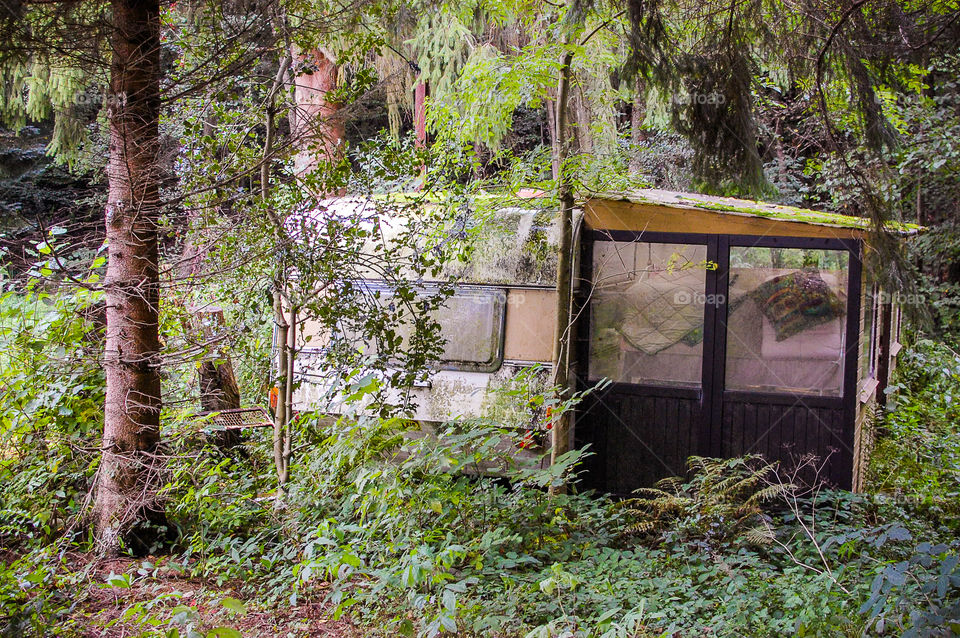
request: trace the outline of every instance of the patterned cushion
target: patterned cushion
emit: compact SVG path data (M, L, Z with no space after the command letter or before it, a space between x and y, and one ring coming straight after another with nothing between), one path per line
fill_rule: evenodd
M649 355L653 355L681 341L694 346L702 340L703 318L702 272L662 279L654 278L637 281L624 294L625 309L623 321L618 330L630 346Z
M778 342L800 333L814 326L827 322L844 315L844 304L821 277L819 271L806 269L785 275L775 277L763 283L750 293L750 297L757 303L761 311L773 325Z

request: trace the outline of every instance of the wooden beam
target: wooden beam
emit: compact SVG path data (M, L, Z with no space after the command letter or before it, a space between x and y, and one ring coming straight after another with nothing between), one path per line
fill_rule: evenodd
M865 232L861 229L827 226L740 214L683 207L663 206L617 201L594 199L585 204L584 219L588 228L599 230L619 230L685 233L827 238L854 239L864 238Z

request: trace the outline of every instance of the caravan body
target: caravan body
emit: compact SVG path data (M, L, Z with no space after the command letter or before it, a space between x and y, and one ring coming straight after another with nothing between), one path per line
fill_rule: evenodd
M509 388L519 372L536 368L534 386L546 387L551 372L555 326L557 247L559 234L555 211L536 207L539 200L531 199L528 207L502 207L486 215L471 244L468 260L446 265L440 279L417 282L427 290L452 277L456 281L454 292L434 315L445 341L441 359L435 363L427 381L407 389L414 408L410 417L428 426L457 419L481 417L500 418L515 423L532 422L523 418L524 402L506 398L500 390ZM300 385L293 396L295 410L337 410L330 404L321 357L324 345L319 324L308 316L301 316L296 350L296 377ZM368 204L354 197L327 205L356 207ZM385 283L372 276L362 283L373 291ZM377 217L377 223L396 223L386 215Z
M900 312L890 296L869 277L863 261L872 249L870 223L864 219L742 200L651 190L589 196L574 226L574 375L581 390L606 379L612 382L578 407L574 427L575 444L592 448L585 484L622 495L668 476L683 475L688 455L726 457L756 453L785 463L809 453L826 460L821 477L840 487L858 489L871 444L869 417L880 401L899 349ZM502 208L487 219L470 260L455 267L456 291L438 317L448 344L427 383L411 389L417 404L415 418L426 425L470 416L514 417L525 409L520 400L505 401L497 388L508 388L519 370L540 365L549 370L554 349L558 230L555 211L533 208ZM297 409L318 408L323 384L311 382L309 345L298 345L298 368L302 383L295 397ZM921 231L913 225L890 224L889 232L905 237Z

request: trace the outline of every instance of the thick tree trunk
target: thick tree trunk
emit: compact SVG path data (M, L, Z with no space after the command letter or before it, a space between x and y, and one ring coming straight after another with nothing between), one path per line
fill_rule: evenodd
M317 168L318 162L337 159L342 151L342 142L345 135L345 127L342 118L338 116L339 105L329 100L328 94L337 88L338 69L331 55L319 49L307 54L293 52L293 58L300 60L299 71L296 75L294 95L296 105L290 119L294 141L301 149L295 161L295 171L302 176ZM323 193L323 195L333 195L339 193Z
M159 4L157 0L113 0L112 5L114 25L110 101L108 111L110 126L109 160L107 170L109 188L105 216L109 258L105 282L107 327L105 355L106 395L102 458L96 488L93 517L98 551L115 554L124 544L133 543L132 550L145 549L146 539L138 538L137 530L144 522L160 522L164 515L154 499L158 465L156 454L159 441L160 393L158 317L159 288L157 222L160 208L158 163L159 135Z

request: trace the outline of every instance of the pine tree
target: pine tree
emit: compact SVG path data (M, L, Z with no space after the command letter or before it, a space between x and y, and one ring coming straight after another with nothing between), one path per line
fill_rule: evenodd
M110 131L108 177L109 192L105 213L109 256L105 283L107 315L105 365L106 377L106 400L101 462L96 490L93 522L100 550L108 553L118 549L132 524L147 520L158 522L164 514L141 496L151 494L151 480L156 471L156 454L160 436L159 253L157 227L161 208L158 158L160 101L160 9L158 0L112 0L112 58L107 112Z
M106 398L101 463L98 472L92 519L98 550L113 554L129 542L138 550L135 529L148 521L161 524L164 515L153 503L161 402L160 381L158 222L160 213L159 126L160 104L160 8L158 0L113 0L109 3L43 2L8 5L2 18L5 38L1 66L5 80L3 113L8 124L23 124L26 117L37 118L53 115L57 127L49 151L67 161L74 159L83 138L83 126L73 113L77 94L87 86L109 78L105 112L109 130L108 191L105 218L108 264L104 287L106 298ZM109 65L103 59L106 50L111 51Z

